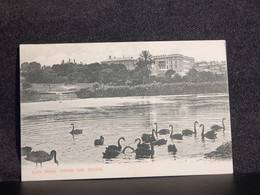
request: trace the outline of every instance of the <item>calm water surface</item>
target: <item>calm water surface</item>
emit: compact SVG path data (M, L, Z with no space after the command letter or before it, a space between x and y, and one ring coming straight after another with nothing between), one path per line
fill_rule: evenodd
M22 146L30 146L35 150L43 150L49 152L53 149L57 151L57 158L60 164L87 163L117 163L144 162L164 160L184 161L203 160L203 154L214 150L223 143L231 140L228 94L198 94L193 95L134 97L97 98L87 99L65 100L60 103L58 101L23 103L21 105L21 117L22 121L21 126ZM171 140L168 135L158 136L168 140L166 145L160 146L154 146L155 154L153 159L140 160L135 159L135 155L128 149L126 155L120 154L117 158L110 160L102 159L102 153L105 149L107 145L116 144L119 137L123 136L127 140L121 142L123 147L129 145L135 148L134 140L139 137L144 133L150 133L154 126L154 122L158 122L158 129L168 128L171 123L174 128L174 133L179 133L184 129L189 129L193 130L193 124L195 120L205 125L205 131L209 131L211 126L215 124L221 125L221 121L224 116L226 119L225 124L226 128L225 135L223 131L218 132L216 141L209 140L201 141L201 129L197 126L198 133L197 137L186 137L182 140ZM71 128L70 123L74 123L76 129L83 129L83 135L76 135L74 141L70 134ZM94 147L94 140L100 137L102 134L105 139L104 146ZM178 150L176 155L168 153L166 146L174 143ZM36 166L33 163L23 160L22 163L29 166Z

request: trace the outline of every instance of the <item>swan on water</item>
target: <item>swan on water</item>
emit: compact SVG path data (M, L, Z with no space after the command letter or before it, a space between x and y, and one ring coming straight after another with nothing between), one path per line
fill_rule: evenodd
M200 124L200 127L202 127L202 130L201 137L202 135L202 139L203 141L205 136L207 139L216 139L217 138L216 134L214 130L209 131L205 133L204 132L204 125L202 124Z
M141 143L141 139L140 138L136 138L138 139L135 139L135 142L139 141L137 145L138 148L144 148L149 149L149 144L143 143Z
M32 151L32 147L26 146L24 147L22 147L21 150L21 156L26 156Z
M154 123L155 127L156 134L163 135L169 134L170 132L170 130L168 129L162 129L158 131L158 127L157 123Z
M135 151L136 156L135 156L137 159L142 158L153 158L154 152L154 147L152 143L150 144L151 148L150 146L151 149L144 148L140 148L134 149L134 148L130 146L126 146L122 152L124 154L125 154L125 150L128 148L132 150L134 153Z
M71 123L72 129L70 133L72 135L82 134L82 131L84 130L80 129L74 129L74 125L75 124Z
M195 121L194 124L194 131L188 129L182 130L182 134L185 136L190 136L194 134L196 136L197 135L196 124L198 124L198 121Z
M125 142L125 138L124 137L120 137L118 140L118 145L110 145L107 147L106 148L105 152L103 152L103 158L107 158L108 159L117 157L121 152L122 148L121 144L120 143L121 140L124 140Z
M49 155L47 152L43 151L34 151L29 153L25 159L25 160L30 161L36 163L36 168L39 162L42 167L42 163L44 162L51 161L54 157L54 161L58 166L59 164L56 158L56 151L54 150L52 150Z
M171 139L182 140L183 140L183 134L179 133L177 134L173 134L173 126L172 125L168 126L171 128L171 132L170 137Z
M219 131L223 129L224 132L225 130L224 120L226 120L224 117L222 120L222 126L216 125L211 126L211 129L215 131Z
M100 139L96 139L94 142L94 145L103 145L104 141L104 137L102 136L100 136Z
M176 146L174 145L176 144L171 144L173 145L168 145L168 152L173 152L171 153L176 154L177 150Z
M141 138L144 143L150 143L156 140L156 138L157 136L158 138L158 136L155 130L153 128L152 130L152 134L145 134L147 133L142 134L142 137ZM156 136L155 138L155 134Z

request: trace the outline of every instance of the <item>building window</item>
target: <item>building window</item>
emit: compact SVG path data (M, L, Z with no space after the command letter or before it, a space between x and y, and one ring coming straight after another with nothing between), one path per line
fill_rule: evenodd
M159 69L166 69L166 65L165 61L160 61L158 67L159 65Z

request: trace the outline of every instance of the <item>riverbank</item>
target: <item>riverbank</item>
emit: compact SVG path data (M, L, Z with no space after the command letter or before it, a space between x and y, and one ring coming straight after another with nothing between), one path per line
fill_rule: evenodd
M110 97L116 97L139 96L146 96L169 95L191 94L212 93L224 93L228 92L228 88L226 82L208 82L204 83L181 83L161 84L157 83L144 85L130 86L118 86L103 88L95 90L91 90L88 88L81 89L76 92L77 98L87 98Z
M90 98L115 97L140 96L147 96L168 95L172 95L213 93L224 93L228 92L228 87L226 82L207 82L203 83L165 83L167 84L156 83L143 85L129 86L106 86L97 88L93 88L93 83L82 83L66 86L63 84L52 84L49 86L45 84L32 84L32 89L22 92L21 93L21 102L49 101L58 101L66 99L74 99L81 98L79 99Z

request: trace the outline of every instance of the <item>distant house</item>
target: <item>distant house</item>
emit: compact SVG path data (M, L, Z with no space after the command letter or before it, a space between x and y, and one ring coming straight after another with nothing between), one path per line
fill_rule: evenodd
M108 57L110 58L100 62L102 63L100 64L109 64L107 65L114 64L121 64L126 65L124 66L128 69L126 70L132 70L136 68L136 64L137 60L136 60L131 57L115 58L116 57L112 58L111 56Z
M207 62L203 61L204 62L198 62L194 64L193 69L197 70L199 72L205 71L210 72L214 74L226 74L227 70L227 65L225 61L220 62L214 61Z
M164 75L166 71L171 69L177 71L175 72L181 75L183 75L187 74L187 72L193 67L194 63L194 59L195 58L186 56L179 54L172 54L168 55L163 55L153 56L154 63L152 64L150 68L151 71L151 75L159 76L163 76Z

